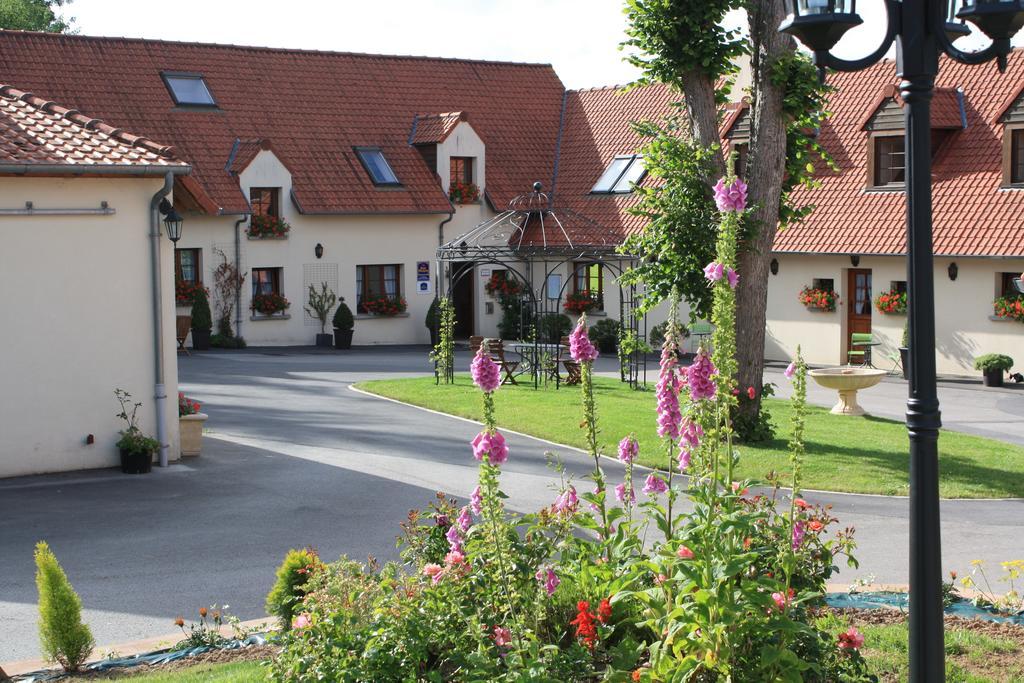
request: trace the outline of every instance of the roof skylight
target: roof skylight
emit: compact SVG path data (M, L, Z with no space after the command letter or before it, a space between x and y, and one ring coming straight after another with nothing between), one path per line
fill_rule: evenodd
M356 152L361 162L375 185L400 185L399 180L384 156L381 148L356 148Z
M642 155L621 155L614 158L611 163L592 188L591 193L599 194L630 193L633 189L633 185L642 179L646 170Z
M215 107L216 103L202 75L194 73L170 72L162 72L161 75L174 100L177 105L206 106Z

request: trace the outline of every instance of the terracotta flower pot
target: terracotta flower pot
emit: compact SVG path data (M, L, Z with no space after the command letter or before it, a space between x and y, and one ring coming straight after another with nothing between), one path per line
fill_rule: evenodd
M208 418L208 415L203 413L197 413L179 417L180 437L181 446L180 449L182 457L198 456L201 454L202 432L204 425Z

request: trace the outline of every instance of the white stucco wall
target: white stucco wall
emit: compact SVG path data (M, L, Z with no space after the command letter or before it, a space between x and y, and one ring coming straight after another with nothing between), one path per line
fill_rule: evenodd
M114 388L129 390L143 405L139 412L141 429L155 436L154 381L149 205L151 197L162 185L162 179L128 179L106 177L98 178L0 178L0 208L19 208L31 200L36 208L98 208L103 200L117 213L110 216L1 216L0 289L7 293L0 359L0 477L119 465L119 455L114 445L121 427ZM161 237L165 343L166 415L170 438L170 458L178 458L177 382L172 243ZM85 444L89 434L95 435L95 444Z
M450 187L450 157L471 157L476 159L473 165L473 182L481 190L481 197L486 187L486 161L485 146L481 138L467 121L463 121L456 125L447 138L441 143L437 145L437 173L440 178L443 189L447 193ZM521 192L526 192L530 188L523 188Z
M769 277L767 321L766 358L777 360L792 359L798 343L809 364L832 365L846 363L847 320L845 307L848 301L847 272L852 266L848 256L775 255L779 262L779 274ZM993 319L991 302L997 294L998 273L1024 271L1024 260L937 257L935 263L937 372L950 375L975 375L972 365L974 357L985 353L1004 353L1015 358L1019 368L1024 366L1024 325L1018 322ZM883 344L874 351L876 367L888 369L894 364L885 357L897 351L907 316L881 314L872 305L872 332ZM873 298L889 288L892 281L906 280L905 258L862 256L857 268L872 270ZM800 290L815 278L833 278L841 302L834 313L809 311L797 299ZM949 280L946 268L955 260L959 269L956 281Z

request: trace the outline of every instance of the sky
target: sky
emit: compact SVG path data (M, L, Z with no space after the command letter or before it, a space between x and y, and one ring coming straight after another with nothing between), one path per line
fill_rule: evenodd
M164 0L75 0L64 14L75 17L79 32L88 35L136 37L324 50L551 63L567 88L580 88L629 83L638 76L638 71L624 61L618 46L625 38L624 0L285 0L176 0L169 4ZM850 58L869 54L885 32L882 0L864 0L857 4L866 24L850 32L836 49L839 56ZM744 18L734 13L727 22L739 26ZM972 38L961 41L958 46L980 43Z

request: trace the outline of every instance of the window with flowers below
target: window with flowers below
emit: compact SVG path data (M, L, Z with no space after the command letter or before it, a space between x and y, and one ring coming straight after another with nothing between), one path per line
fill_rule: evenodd
M402 264L385 264L381 265L357 265L357 313L372 314L394 315L405 311L405 301L402 296L401 279Z
M200 259L202 250L195 248L183 248L175 250L175 283L176 303L180 306L190 306L198 289L203 287L202 283Z
M573 293L577 295L588 295L594 302L593 310L604 311L603 290L603 268L601 263L574 263Z
M1005 273L997 273L997 297L993 303L995 316L999 318L1010 319L1024 322L1024 294L1019 291L1015 282L1019 277L1024 283L1024 273Z
M282 293L283 269L279 267L252 269L252 308L254 312L268 316L277 313L283 313L290 305Z

